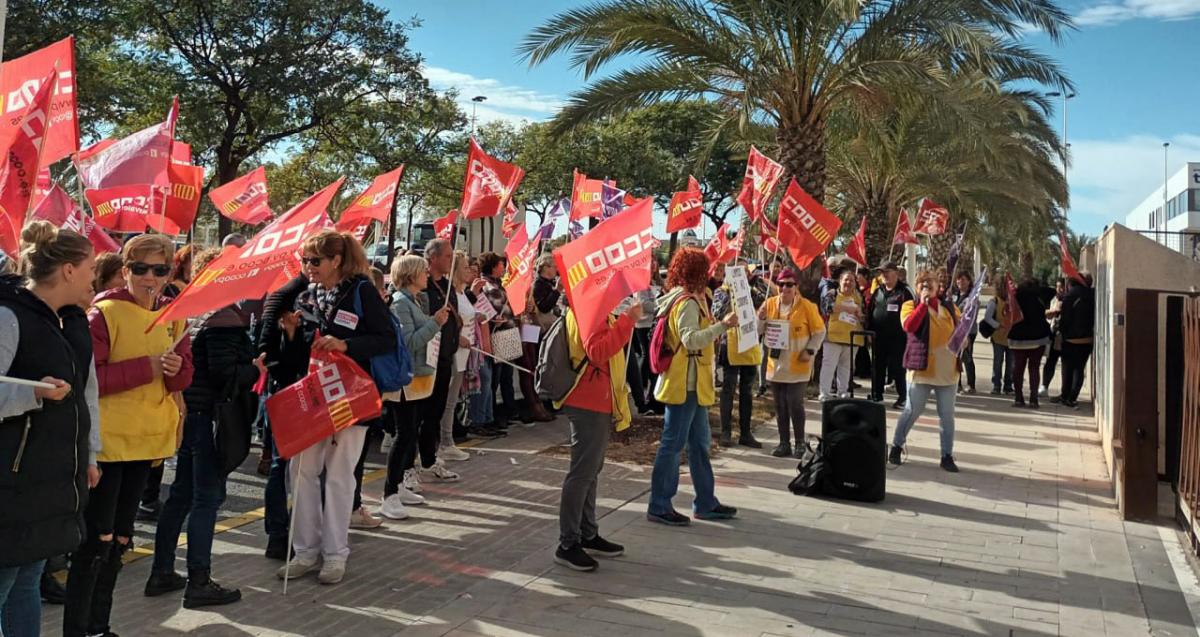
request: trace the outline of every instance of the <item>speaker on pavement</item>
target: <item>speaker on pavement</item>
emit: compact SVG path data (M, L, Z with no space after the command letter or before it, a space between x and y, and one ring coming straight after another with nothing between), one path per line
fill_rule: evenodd
M833 399L822 403L822 436L826 468L823 480L823 494L833 497L860 501L875 502L884 499L886 483L886 411L883 404L865 400L851 399Z

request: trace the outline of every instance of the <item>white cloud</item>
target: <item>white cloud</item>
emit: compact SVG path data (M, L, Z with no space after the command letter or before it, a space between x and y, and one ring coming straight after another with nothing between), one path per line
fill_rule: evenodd
M560 97L517 86L509 85L493 78L481 78L468 74L434 66L424 66L423 73L433 87L440 90L455 89L458 94L458 102L465 112L470 113L474 105L479 122L502 120L514 122L536 121L548 119L562 107L563 102ZM486 101L475 105L471 99L478 95L486 96Z
M1180 135L1168 140L1148 135L1136 135L1114 140L1072 139L1071 144L1072 164L1068 174L1072 198L1070 214L1072 225L1096 233L1089 228L1114 222L1124 223L1128 214L1163 184L1164 161L1162 143L1169 140L1169 172L1174 175L1187 161L1200 161L1200 135Z
M1200 17L1200 3L1195 0L1120 0L1116 2L1106 2L1086 8L1074 18L1080 26L1107 26L1134 19L1169 20L1181 20Z

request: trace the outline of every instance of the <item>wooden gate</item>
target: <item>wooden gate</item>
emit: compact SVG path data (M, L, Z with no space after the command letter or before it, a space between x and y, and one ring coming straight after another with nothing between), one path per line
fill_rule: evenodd
M1184 369L1182 424L1179 467L1178 509L1183 518L1182 522L1192 540L1193 549L1200 548L1198 541L1200 534L1200 298L1184 298L1183 325Z

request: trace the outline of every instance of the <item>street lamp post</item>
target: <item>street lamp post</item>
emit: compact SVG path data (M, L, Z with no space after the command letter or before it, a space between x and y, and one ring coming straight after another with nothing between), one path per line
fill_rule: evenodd
M1164 172L1163 195L1163 206L1160 220L1165 231L1165 223L1168 214L1167 210L1168 200L1169 152L1170 142L1164 142L1162 146L1164 151ZM1156 228L1159 223L1156 223Z
M1062 141L1062 146L1061 151L1063 167L1063 175L1068 187L1069 193L1069 179L1067 174L1069 161L1068 160L1070 145L1068 139L1068 122L1069 100L1076 97L1076 93L1070 92L1050 92L1045 94L1048 97L1063 97L1063 104ZM1068 203L1064 210L1065 215L1069 210L1069 197Z
M476 110L479 103L486 101L487 97L482 95L479 95L472 98L473 105L472 105L471 128L471 135L474 136L476 131Z

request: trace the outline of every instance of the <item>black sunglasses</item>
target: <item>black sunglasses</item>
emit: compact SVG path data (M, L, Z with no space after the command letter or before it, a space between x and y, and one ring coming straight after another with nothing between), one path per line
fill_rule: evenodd
M134 276L142 276L152 271L155 277L163 278L169 275L172 269L170 265L162 264L152 265L141 262L131 262L126 266Z
M791 288L795 287L796 284L793 282L781 282L777 285L782 288Z
M328 257L317 256L315 257L301 257L300 261L304 265L315 267L319 267L322 261Z

